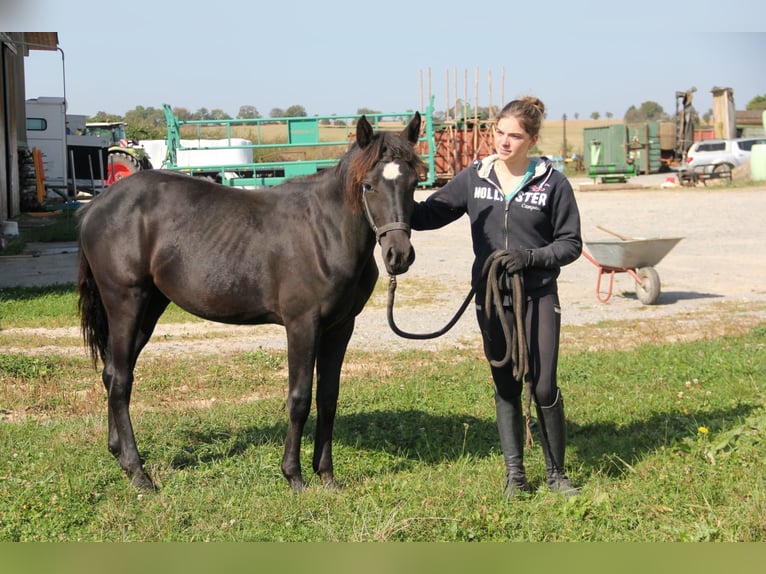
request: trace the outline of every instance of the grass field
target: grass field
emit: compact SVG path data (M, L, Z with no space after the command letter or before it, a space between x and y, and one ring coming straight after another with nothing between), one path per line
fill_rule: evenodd
M766 377L766 324L737 334L671 345L647 343L628 350L568 352L561 357L560 382L566 396L570 441L568 464L571 477L582 486L583 495L569 499L546 492L539 442L527 454L528 475L539 492L508 501L502 497L503 473L486 362L480 348L445 352L351 352L345 365L334 444L336 475L345 487L339 492L326 492L309 469L315 420L312 413L302 447L307 492L292 494L279 471L287 418L285 403L286 353L268 350L194 357L162 356L139 361L131 409L140 451L161 490L149 495L134 491L106 448L106 407L100 378L85 355L55 352L56 340L39 341L46 353L0 353L0 541L600 541L619 542L700 541L763 541L766 534L766 415L762 385ZM46 324L76 324L74 290L59 287L53 293L45 290L0 290L4 329L27 325L31 316L47 315ZM0 344L6 349L12 340L0 332Z

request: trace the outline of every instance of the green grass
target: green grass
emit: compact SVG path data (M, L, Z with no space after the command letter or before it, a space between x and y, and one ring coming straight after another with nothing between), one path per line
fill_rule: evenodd
M79 325L79 320L77 306L77 294L74 284L39 287L0 287L0 327L4 329L37 327L44 328L69 327ZM172 303L160 319L164 322L185 322L199 320ZM0 331L0 344L2 340L2 331Z
M73 284L38 287L0 287L0 328L27 328L31 327L46 328L70 327L79 325L76 288ZM438 285L430 280L414 279L401 286L397 292L397 306L405 307L430 302ZM201 320L171 303L160 319L160 323L174 323ZM386 306L388 285L384 278L377 283L368 306L382 308ZM0 331L0 345L4 342L2 331Z
M184 359L165 357L139 362L131 407L138 443L148 471L162 487L155 495L135 492L106 448L106 407L99 377L85 357L0 355L0 540L235 541L763 541L766 530L764 434L766 430L762 385L766 377L766 324L740 335L673 345L644 345L628 351L567 353L561 358L560 383L566 396L570 441L568 464L571 477L582 486L583 495L569 499L546 492L539 442L527 454L528 475L539 492L507 502L502 496L503 477L488 370L480 351L349 353L342 385L334 445L336 475L345 487L339 492L325 492L310 469L314 415L310 418L301 450L308 490L298 496L290 492L279 470L287 419L285 403L286 354L279 351Z
M76 212L71 209L61 209L60 212L44 217L35 217L24 214L17 217L19 232L18 236L7 236L4 248L0 248L0 256L17 255L23 252L28 243L38 242L45 243L56 242L77 241L77 221Z

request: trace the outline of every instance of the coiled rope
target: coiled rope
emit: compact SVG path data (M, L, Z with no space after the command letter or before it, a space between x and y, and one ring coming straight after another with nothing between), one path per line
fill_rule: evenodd
M486 278L486 287L484 311L488 324L494 312L497 317L506 341L506 348L504 357L498 360L493 357L485 338L484 343L485 355L492 366L498 368L506 366L509 362L513 362L513 377L518 383L523 383L529 371L528 354L525 333L525 314L526 300L521 270L511 275L511 289L513 325L509 325L503 307L501 293L501 278L505 274L504 261L509 252L503 250L497 250L488 257L482 268L482 278ZM475 292L475 287L472 287L452 319L441 329L428 333L411 333L401 330L395 323L393 312L397 282L395 276L389 275L387 315L389 325L393 332L403 338L422 340L436 338L446 333L455 325L467 308ZM530 383L528 379L525 384L526 430L526 446L531 445L531 409L532 395Z

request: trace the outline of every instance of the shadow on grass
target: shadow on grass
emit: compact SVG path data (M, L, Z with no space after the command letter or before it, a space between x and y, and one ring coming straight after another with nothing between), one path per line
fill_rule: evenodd
M0 287L0 301L30 301L48 295L76 295L76 286L73 282L66 284L58 284L47 286L19 287Z
M453 462L467 455L477 458L499 455L499 443L495 421L468 416L430 414L416 409L396 411L375 411L342 415L336 420L334 442L359 450L385 453L396 460L386 467L386 472L409 470L417 465ZM649 418L636 420L628 424L596 423L580 426L569 423L568 460L578 465L587 475L580 478L587 481L588 475L620 476L625 469L614 462L615 457L633 466L660 448L671 447L683 439L694 435L702 422L712 432L724 431L737 420L745 417L756 408L751 405L740 405L731 409L701 410L682 415L675 413L657 413ZM206 432L184 431L182 440L188 445L173 456L171 465L176 468L186 468L241 455L250 448L267 445L283 447L287 424L221 429ZM316 419L312 416L307 423L303 437L313 437ZM540 439L535 425L533 429L535 443L532 449L540 449ZM302 461L305 473L311 468L310 456Z
M597 473L608 476L618 476L625 471L624 462L634 466L647 456L659 449L676 445L683 439L696 436L698 427L704 426L712 433L725 431L739 420L745 418L757 408L753 405L742 404L729 409L719 409L699 410L685 414L660 412L646 419L635 420L628 424L617 424L609 422L594 423L580 426L570 424L569 441L571 453L588 473ZM617 456L621 462L617 464L613 461Z

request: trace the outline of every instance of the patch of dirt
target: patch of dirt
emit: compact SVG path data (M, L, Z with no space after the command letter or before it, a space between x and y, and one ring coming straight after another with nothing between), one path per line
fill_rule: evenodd
M563 269L559 281L563 325L562 350L595 350L632 347L643 342L672 342L744 331L766 321L766 230L760 215L766 212L766 186L732 189L653 189L577 192L586 248L589 240L614 238L597 229L599 225L631 237L684 237L655 267L661 279L661 294L656 305L643 305L636 297L634 280L626 273L615 274L612 297L604 304L595 296L599 269L584 257ZM441 328L451 318L469 290L470 267L473 258L468 222L466 217L438 231L412 232L417 258L410 271L397 279L401 294L413 285L428 297L409 297L418 303L408 305L406 296L397 297L395 319L401 330L418 333L431 332ZM159 325L143 356L174 355L194 356L285 348L284 328L277 326L240 327L206 322ZM448 349L457 347L482 348L472 305L449 333L439 339L421 340L402 339L393 333L386 322L385 294L377 294L358 318L350 350ZM40 284L74 281L77 254L67 250L35 257L0 258L0 285L13 284L14 276ZM59 329L3 329L4 338L19 341L4 348L4 352L85 354L78 328ZM72 342L47 344L45 338ZM602 278L602 294L608 286L607 276ZM418 200L429 192L420 191Z

